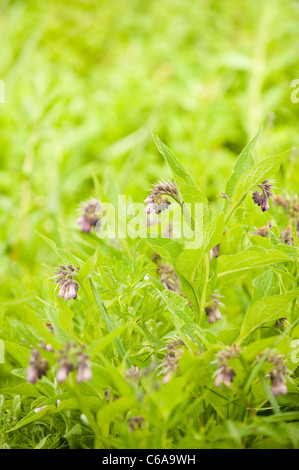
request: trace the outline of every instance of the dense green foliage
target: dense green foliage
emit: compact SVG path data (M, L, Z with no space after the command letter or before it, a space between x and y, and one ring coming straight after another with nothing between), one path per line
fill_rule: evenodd
M297 56L298 3L284 0L246 2L201 0L104 1L40 2L32 1L2 1L0 17L1 33L0 79L5 83L5 103L0 104L1 146L0 170L1 284L0 336L5 348L5 362L0 364L0 448L299 448L298 352L299 325L298 306L298 229L299 209L297 201L299 165L295 150L298 145L298 104L291 102L291 82L296 78ZM116 205L118 195L126 195L129 202L143 202L152 184L167 178L177 186L184 215L186 203L202 203L203 213L193 242L167 238L101 240L94 231L83 233L77 223L79 205L91 197ZM62 383L56 382L60 352L69 345L85 346L84 352L90 360L93 379L77 384L74 369ZM59 265L81 267L75 277L79 284L78 297L69 301L59 297L52 275ZM34 384L27 382L30 354L35 347L49 364L46 374ZM274 186L271 192L279 198L269 200L270 210L263 212L251 196L267 178ZM229 351L229 366L235 374L229 386L214 381L222 352ZM283 367L288 394L273 393L273 367ZM223 318L213 323L207 314L216 301ZM211 256L211 250L219 244L219 256ZM149 215L154 222L166 215ZM266 226L267 236L256 234ZM54 351L43 348L50 343ZM223 191L229 199L219 197Z

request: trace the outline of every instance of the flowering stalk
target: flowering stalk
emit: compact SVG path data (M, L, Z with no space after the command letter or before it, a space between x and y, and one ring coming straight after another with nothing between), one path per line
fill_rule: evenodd
M287 394L287 389L285 375L286 377L288 372L286 366L284 363L284 356L278 354L272 351L267 358L267 362L273 363L274 367L270 373L271 389L272 393L277 398L278 394L285 395Z
M217 353L216 357L217 367L217 375L215 381L215 386L219 387L223 382L226 386L230 387L233 380L236 374L234 370L230 367L228 365L229 360L240 355L241 351L237 344L233 343L232 347L227 347L223 350Z
M261 193L260 191L255 191L252 196L254 203L261 207L263 212L268 211L269 209L269 202L268 202L273 195L270 189L274 186L267 181L269 180L266 180L257 186L261 189Z

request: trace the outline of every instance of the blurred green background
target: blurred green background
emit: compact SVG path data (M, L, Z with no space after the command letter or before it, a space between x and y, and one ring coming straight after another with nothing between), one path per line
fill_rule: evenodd
M95 180L108 192L111 185L137 202L143 202L151 183L170 174L150 135L156 132L193 175L212 203L216 205L236 156L263 124L264 130L256 154L260 159L298 145L299 105L291 102L291 81L299 77L298 49L299 2L288 0L215 1L209 0L182 0L32 1L1 1L0 17L1 44L0 53L0 79L5 83L5 103L0 104L1 143L0 150L0 210L1 250L0 277L2 313L10 302L16 302L35 292L34 279L40 276L42 265L54 263L48 249L36 234L36 230L60 243L62 232L76 227L77 210L79 203L95 193ZM298 185L298 163L290 159L287 191L296 192Z

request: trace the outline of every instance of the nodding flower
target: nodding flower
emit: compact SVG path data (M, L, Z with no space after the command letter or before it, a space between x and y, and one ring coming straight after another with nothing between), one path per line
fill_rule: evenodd
M103 213L102 208L100 201L94 199L84 204L82 209L84 213L77 219L77 223L81 228L81 230L87 233L91 232L92 227L95 227L95 232L99 231L100 227L100 216Z
M216 293L213 293L210 299L210 303L209 304L205 309L206 314L208 317L208 321L210 324L214 324L217 319L217 321L221 320L222 316L220 311L219 308L220 301L217 297Z
M159 263L157 271L160 277L160 280L165 289L170 290L177 293L179 292L181 285L181 284L177 275L174 269L170 264L164 263Z
M66 300L74 299L77 297L78 287L79 287L78 283L73 280L73 277L76 276L80 268L75 268L71 265L66 266L60 266L60 268L55 275L54 278L59 277L56 281L57 284L60 284L60 289L58 295L60 298L64 298Z
M218 363L217 368L217 375L214 383L218 388L222 383L229 387L230 387L233 380L236 374L234 370L230 367L228 365L229 360L240 355L241 349L234 342L231 347L227 346L224 350L218 352L216 356L216 362Z
M261 193L260 191L255 191L252 196L254 203L261 207L262 211L264 212L269 210L269 202L268 202L273 195L271 191L272 186L274 185L270 184L268 180L264 180L260 185L257 186L261 189Z
M167 348L167 354L164 359L163 364L163 369L165 376L164 374L163 382L164 384L169 382L170 378L172 372L178 369L179 365L179 360L183 352L183 347L185 346L184 342L180 339L174 339L171 343L167 345L166 350Z
M30 361L29 363L29 367L27 371L27 381L32 384L36 384L37 380L41 378L44 374L45 376L49 366L47 360L43 358L37 349L33 349L31 353Z
M179 198L178 191L176 184L168 181L163 181L154 186L151 194L146 198L144 202L148 205L145 210L147 214L149 214L154 211L156 214L160 214L162 211L166 210L171 203L168 199L167 195L168 196L172 197L175 201L179 202Z
M270 372L271 390L274 396L277 398L278 394L285 395L287 394L287 389L285 376L287 375L288 371L286 366L284 363L284 356L271 351L267 358L267 362L273 363L274 367Z
M76 370L76 381L79 385L84 381L91 381L92 375L91 368L89 362L89 357L83 353L84 345L79 351L76 344L72 346L68 343L65 350L60 351L60 356L57 362L59 366L56 376L57 382L61 383L65 382L70 372L74 369Z

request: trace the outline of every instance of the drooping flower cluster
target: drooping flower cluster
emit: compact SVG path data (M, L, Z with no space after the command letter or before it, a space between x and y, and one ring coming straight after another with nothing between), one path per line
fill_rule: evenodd
M56 283L60 285L60 289L58 295L58 296L67 300L74 299L77 297L78 287L79 287L78 283L73 280L73 277L76 276L80 268L79 267L75 268L71 265L66 266L60 266L60 268L57 272L54 278L58 277Z
M234 342L231 347L227 347L223 350L217 353L216 357L217 367L217 375L215 381L215 386L219 387L223 382L226 386L230 387L233 380L236 374L232 367L229 367L228 364L229 360L240 355L241 349Z
M271 363L275 366L270 372L271 389L274 396L277 398L278 394L285 395L287 394L287 390L286 381L285 377L288 373L286 365L284 363L284 359L283 355L278 354L274 352L270 352L267 358L267 362Z
M182 340L180 339L176 339L166 346L167 352L163 362L163 370L164 374L163 383L167 383L170 379L171 373L177 369L179 364L179 359L181 356L183 352L183 346L185 346Z
M260 191L255 191L252 196L254 203L261 207L262 211L264 212L269 210L269 200L273 195L271 191L272 186L274 185L270 184L268 180L264 180L260 185L257 186L261 189L261 193Z
M160 280L163 286L167 289L177 293L179 292L181 285L178 277L173 267L169 264L163 263L159 263L157 271L160 277Z
M222 316L219 307L220 302L215 293L211 296L210 300L210 304L206 307L205 308L206 315L208 316L208 321L210 324L214 324L217 319L217 321L221 320Z
M37 349L33 349L31 353L29 365L29 367L27 371L27 381L32 384L36 384L37 380L41 378L44 374L45 376L49 366L49 365L46 359L42 357L40 353Z
M166 210L171 203L167 196L171 197L178 202L179 200L178 190L176 184L168 181L163 181L154 186L151 193L144 201L147 205L146 209L146 213L149 214L154 211L156 214L160 214L162 211Z
M95 227L95 232L99 231L100 227L100 216L102 213L102 207L100 201L95 199L87 202L83 206L83 213L77 220L78 225L80 226L82 231L89 233L92 227Z
M129 425L129 430L132 432L134 432L136 429L141 428L142 424L144 420L144 419L142 416L138 415L133 417L132 417L128 419Z
M139 369L137 366L133 366L129 368L126 373L126 379L129 383L131 381L137 383L139 382L141 374L140 376L140 372Z
M292 234L292 227L290 226L288 226L285 231L281 232L280 237L281 242L288 245L293 246L294 246L294 240Z
M90 381L92 377L92 373L89 361L89 357L83 352L84 346L78 350L77 344L72 346L68 343L65 350L60 352L60 356L57 362L59 366L56 376L57 382L62 383L66 380L70 372L74 369L76 369L76 382L79 384L85 381Z

